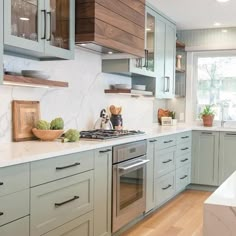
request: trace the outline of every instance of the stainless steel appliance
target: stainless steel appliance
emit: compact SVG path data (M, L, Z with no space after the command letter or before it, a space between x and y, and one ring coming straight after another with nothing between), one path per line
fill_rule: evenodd
M146 139L142 141L134 142L113 147L113 181L112 214L112 232L115 232L135 218L140 215L145 211L146 201L146 164L149 160L146 159L146 152L147 146Z

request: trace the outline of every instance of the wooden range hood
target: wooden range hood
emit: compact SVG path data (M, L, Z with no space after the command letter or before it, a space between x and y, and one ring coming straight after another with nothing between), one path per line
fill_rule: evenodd
M111 52L115 53L119 52L126 53L139 57L144 57L145 35L145 0L76 0L76 33L75 38L76 44L102 53L107 53Z

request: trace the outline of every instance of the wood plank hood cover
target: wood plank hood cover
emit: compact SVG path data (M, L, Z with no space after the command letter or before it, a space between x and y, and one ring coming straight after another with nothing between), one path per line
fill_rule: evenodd
M128 53L140 57L144 57L145 19L145 0L76 0L76 44L81 43L92 43L121 52Z

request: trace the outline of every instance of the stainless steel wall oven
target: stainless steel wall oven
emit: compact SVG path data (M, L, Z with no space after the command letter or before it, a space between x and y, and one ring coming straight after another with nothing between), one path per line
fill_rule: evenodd
M141 140L143 141L134 142L126 144L113 147L113 188L113 194L112 201L113 199L112 212L112 232L116 232L118 230L133 219L140 215L145 211L146 201L146 164L149 160L146 159L146 153L147 145L146 140Z

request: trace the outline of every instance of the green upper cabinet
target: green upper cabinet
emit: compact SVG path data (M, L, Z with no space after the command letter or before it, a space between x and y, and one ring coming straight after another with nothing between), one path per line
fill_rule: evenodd
M219 132L199 131L193 131L192 142L192 180L191 182L195 184L210 185L217 186L218 184L218 165L219 147Z
M175 68L176 34L176 26L162 17L160 15L157 19L157 45L156 60L157 65L156 84L156 98L173 98L175 93L174 89L175 85Z
M2 84L3 80L3 1L0 1L0 84Z
M54 58L69 59L73 58L74 52L74 20L74 0L33 0L29 1L19 0L4 0L4 47L5 51L27 55L40 58Z
M220 184L226 180L236 169L236 155L235 157L236 149L236 133L234 132L221 132L220 135L220 146L219 165L219 180Z

